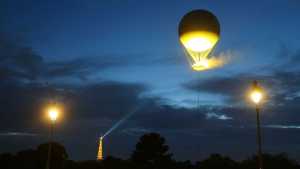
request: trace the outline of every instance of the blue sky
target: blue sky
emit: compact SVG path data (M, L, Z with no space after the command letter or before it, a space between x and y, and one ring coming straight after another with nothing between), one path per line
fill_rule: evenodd
M0 1L0 21L2 61L1 66L4 76L7 70L14 72L2 77L16 86L31 87L39 99L44 97L33 83L38 86L48 84L56 90L61 89L65 92L55 93L68 102L65 91L72 91L68 94L87 95L92 98L106 98L106 95L95 96L85 91L106 91L120 97L129 96L119 100L112 99L112 107L124 102L124 107L131 109L132 103L149 102L154 105L153 112L158 114L154 118L164 119L158 112L169 112L167 117L176 121L175 117L190 120L190 115L183 114L190 112L197 103L197 97L203 108L203 118L207 120L209 124L200 131L193 125L179 130L177 127L149 126L142 119L147 116L137 116L124 125L124 129L115 134L115 138L123 137L123 133L143 131L156 131L164 133L172 145L176 145L175 137L183 132L191 137L197 137L197 141L201 142L203 135L208 134L207 138L215 138L215 134L209 135L209 126L215 123L210 118L219 117L220 123L227 123L222 127L217 127L217 133L230 134L225 126L234 126L238 128L245 125L252 129L250 120L239 114L242 106L251 112L241 97L245 85L255 79L262 80L263 86L269 86L270 99L266 107L275 112L280 112L281 107L277 107L277 96L283 95L287 98L293 98L288 104L295 106L282 116L275 113L266 117L266 128L280 128L280 126L299 126L300 118L293 114L300 108L296 106L298 102L298 91L299 55L300 34L298 32L300 25L299 19L300 15L299 2L294 0L280 1L176 1L153 1L114 0L110 1ZM221 25L221 38L213 54L217 56L222 55L231 58L229 62L220 68L203 72L193 72L190 68L178 39L178 25L182 16L193 9L204 9L209 10L217 16ZM107 106L107 112L102 112L101 106L103 102L99 101L99 105L94 107L87 103L68 113L75 114L71 123L83 129L85 119L93 130L87 138L94 139L98 132L96 124L103 123L108 120L107 128L118 119L122 118L125 113L113 114L116 109ZM83 150L74 150L79 145L89 141L83 140L70 144L71 136L62 135L56 136L71 149L71 157L78 159L93 158L92 153L82 154ZM29 127L24 124L25 131L19 131L19 127L0 127L0 139L4 142L10 139L4 137L7 132L41 132L36 127ZM241 153L247 155L256 152L243 147L236 153L225 147L236 142L224 139L228 144L216 150L236 157ZM175 148L174 152L186 154L179 159L191 158L196 159L214 151L209 149L200 154ZM123 149L117 146L109 151L114 155L120 154L126 158L136 136L127 140L128 148ZM292 149L281 141L282 151L290 152L295 158L300 156ZM18 110L12 110L8 105L19 104L12 100L6 105L8 112L14 112L18 118ZM277 148L271 146L265 149L271 152L278 152ZM24 145L29 146L44 139L37 139ZM204 140L202 144L212 148L213 144ZM5 151L15 151L18 147L11 146ZM291 127L287 133L293 133L297 127ZM198 135L188 134L196 130L202 134ZM62 133L72 133L72 129L66 129ZM83 119L77 125L75 117ZM136 100L127 104L126 99ZM284 86L288 89L279 92ZM112 145L117 141L111 138ZM99 133L103 133L105 129L101 128ZM183 117L178 116L180 109ZM28 98L31 94L20 97ZM21 51L13 55L13 51ZM128 93L122 90L128 88ZM185 140L184 145L190 145ZM100 111L96 115L96 108ZM274 133L270 131L268 137ZM4 84L3 91L7 90ZM246 124L240 125L244 120ZM288 136L293 139L293 134ZM8 47L10 43L12 51ZM10 116L4 116L9 120ZM174 115L171 110L176 111Z
M91 76L90 81L101 79L145 83L153 88L153 93L158 94L164 93L164 97L178 101L190 98L190 95L180 93L185 92L179 85L184 82L196 78L203 78L221 74L242 73L251 71L269 64L275 64L283 61L279 58L274 59L281 45L285 45L293 51L299 41L297 16L299 12L295 1L288 1L230 2L190 1L192 2L176 1L172 3L156 1L149 2L145 1L93 1L83 2L79 1L71 2L65 1L59 2L21 2L17 3L10 1L4 7L4 27L10 31L15 31L26 37L26 42L48 62L60 60L79 58L115 59L123 59L129 63L118 63L111 69L95 72ZM181 17L191 9L203 8L213 11L218 17L221 24L221 39L216 50L216 54L224 52L232 58L231 62L220 69L201 73L192 73L184 61L184 54L178 41L177 26ZM131 66L130 61L140 62ZM172 63L165 63L168 59Z

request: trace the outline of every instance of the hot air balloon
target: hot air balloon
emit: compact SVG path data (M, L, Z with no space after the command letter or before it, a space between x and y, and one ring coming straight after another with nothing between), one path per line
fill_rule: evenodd
M179 26L179 38L181 43L185 49L189 56L188 59L191 65L192 69L196 71L200 71L208 69L211 67L213 67L217 60L213 58L211 60L208 55L211 53L218 41L220 36L220 25L216 17L210 12L206 10L193 10L185 15L181 20Z

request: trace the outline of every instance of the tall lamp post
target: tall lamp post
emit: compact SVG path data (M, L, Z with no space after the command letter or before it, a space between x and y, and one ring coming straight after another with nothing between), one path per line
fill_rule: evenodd
M53 136L54 130L54 126L59 114L59 111L57 107L50 107L47 111L49 119L50 119L50 123L49 138L49 143L48 154L47 158L46 169L50 169L51 157L52 148Z
M262 150L261 135L260 118L260 104L263 98L263 92L261 87L259 86L257 81L254 81L252 85L252 90L250 94L250 98L255 105L256 112L256 116L257 134L257 141L258 147L257 151L258 161L258 167L259 169L263 169L263 165Z

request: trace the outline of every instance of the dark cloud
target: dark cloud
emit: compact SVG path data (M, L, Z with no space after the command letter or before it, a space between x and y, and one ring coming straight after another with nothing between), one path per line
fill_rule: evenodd
M83 81L88 80L88 77L91 75L97 74L98 72L106 69L112 67L114 67L116 64L113 60L94 57L89 57L87 58L78 58L70 60L56 61L52 61L47 63L45 70L43 75L45 79L66 78L70 77L74 79L79 79Z
M0 125L2 130L6 129L28 127L26 124L34 124L39 123L38 120L41 115L40 113L44 106L52 100L65 104L67 111L73 116L79 118L89 118L93 119L95 117L100 118L115 119L119 118L139 104L140 94L144 92L146 88L142 85L136 84L129 84L117 82L100 82L96 84L83 86L65 86L59 87L45 86L38 84L29 84L1 85L0 90L2 94L0 97L1 105L1 119L5 121ZM38 125L34 127L40 126Z
M196 80L183 84L183 87L189 90L217 95L223 96L228 103L238 103L245 98L245 91L250 87L253 80L258 80L265 79L265 77L261 76L259 77L247 74L239 74L241 75L222 77L214 77L207 79L203 80L203 79Z
M101 82L93 84L79 85L81 86L57 84L55 86L47 85L42 85L38 83L24 83L17 80L12 83L7 84L1 82L0 92L3 94L0 96L1 112L0 117L3 121L0 125L0 131L3 133L36 133L37 135L35 142L46 139L47 127L44 121L40 120L42 113L43 107L48 104L50 99L63 103L65 108L64 115L68 120L64 120L58 129L58 137L69 146L71 146L71 154L80 150L74 150L74 146L80 144L97 145L94 142L100 134L102 134L128 113L136 109L137 111L127 122L114 132L118 135L118 131L127 135L135 136L139 133L147 131L154 131L177 134L192 135L192 136L215 135L226 130L234 127L239 128L240 124L234 122L238 119L237 114L241 114L242 110L234 108L204 106L198 109L193 109L173 106L165 104L162 98L156 97L145 97L144 93L149 89L141 84L136 84L116 82ZM207 113L213 113L220 116L225 115L232 118L232 120L228 120L216 118L208 118ZM94 150L94 146L88 146L89 151ZM8 144L4 141L10 139L2 139L3 144ZM79 136L86 139L75 139ZM239 119L246 119L240 115ZM15 135L16 138L22 135Z
M300 83L300 72L295 72L277 71L279 72L274 72L270 74L265 75L245 74L240 74L232 76L224 77L214 77L207 79L195 80L188 83L183 84L184 88L194 91L207 93L219 95L226 97L227 101L231 103L244 101L246 92L250 88L253 81L258 80L260 85L266 90L268 91L268 97L273 100L273 103L279 101L281 102L290 98L291 99L297 96L297 92L299 92L300 88L298 84Z
M16 78L33 79L37 77L39 73L39 71L43 65L43 58L34 52L31 48L25 47L22 45L16 42L20 39L10 37L8 34L0 33L0 63L1 78Z
M298 113L300 110L300 72L295 72L277 71L267 75L242 74L226 77L215 77L205 80L198 80L182 85L188 89L197 92L202 92L214 95L222 95L225 99L223 104L232 105L232 107L224 106L219 109L219 111L228 116L233 118L230 124L234 127L244 126L247 127L247 124L253 124L253 121L249 121L249 119L255 120L250 115L253 110L250 103L247 100L247 91L250 87L252 82L251 80L259 80L259 82L267 92L266 101L262 109L262 117L264 125L274 128L279 128L280 125L282 128L297 129L300 123L300 119ZM294 126L292 128L288 126Z
M123 115L131 111L140 104L140 94L146 90L146 87L140 84L131 84L116 82L104 82L102 83L96 84L80 87L75 89L73 97L75 106L73 107L74 111L81 112L83 116L98 117L103 117L111 119L119 118ZM84 112L86 115L83 114Z
M234 136L239 135L246 140L255 135L255 117L252 109L241 106L222 106L204 105L197 109L180 107L165 104L162 98L156 97L146 97L141 95L148 90L144 85L116 82L102 82L77 86L75 85L69 85L57 84L53 86L42 85L38 83L26 83L18 81L14 81L8 84L1 81L1 94L0 101L2 109L1 118L3 121L0 126L3 133L13 132L20 133L41 133L39 129L43 126L41 121L36 118L41 116L41 111L43 107L49 100L49 98L54 98L60 101L65 105L68 116L68 125L64 124L63 130L65 140L73 140L69 137L79 134L93 140L102 133L109 129L112 125L128 113L138 107L138 111L119 129L122 133L135 136L139 133L150 131L156 131L168 134L180 134L194 136L206 137L217 140L221 137L227 137L229 141L223 140L225 144L230 144L233 140L226 136ZM272 98L276 98L273 104L280 102L284 105L276 105L276 108L268 108L264 111L269 113L263 113L263 123L266 128L279 129L277 125L286 126L293 124L295 127L300 120L296 116L295 110L299 110L298 102L299 98L295 93L298 89L297 85L299 78L298 73L278 72L267 76L239 75L235 77L225 77L210 79L202 82L197 81L185 86L189 89L201 92L223 95L227 97L232 101L237 100L232 98L242 97L239 95L244 90L238 89L242 86L247 87L251 82L248 77L263 79L263 82L272 84L272 89L278 88ZM75 142L86 142L83 140L78 140ZM293 79L289 80L288 75ZM278 96L282 93L282 97ZM290 128L286 130L294 130Z
M45 57L41 56L32 48L30 46L23 42L22 38L16 36L8 33L0 32L0 76L1 80L12 80L12 79L25 81L31 80L29 81L38 80L49 81L53 80L57 78L68 78L86 80L89 75L94 74L99 71L113 66L120 65L121 61L114 58L104 57L99 57L77 58L69 60L61 60L51 61L45 60Z
M247 144L255 145L255 114L253 110L245 107L231 106L219 106L205 105L196 109L180 107L165 104L161 98L149 97L145 97L143 93L147 92L148 88L141 84L136 84L116 82L99 82L99 83L76 86L77 85L64 85L48 86L31 83L12 83L15 85L1 85L0 92L2 93L0 102L2 108L0 130L3 133L14 133L36 133L36 140L45 140L46 136L40 133L46 133L46 126L40 123L45 123L38 120L42 113L36 110L42 108L49 100L49 98L56 98L63 103L66 108L64 116L68 116L66 122L59 127L57 137L65 143L70 150L71 155L75 153L75 158L82 158L81 153L93 158L94 153L89 153L85 154L83 151L92 152L97 144L95 140L116 122L130 112L138 107L138 111L119 128L110 135L108 139L112 137L115 141L126 136L136 137L143 133L150 131L160 132L165 136L169 138L169 144L175 146L181 138L171 138L179 135L183 138L194 138L189 142L195 150L202 146L203 152L224 152L230 154L238 154L241 152L233 152L228 148L239 142ZM292 123L283 123L279 120L269 120L276 117L263 114L264 139L269 143L274 137L279 145L287 142L279 135L273 133L282 131L277 125L287 125ZM277 147L268 146L268 151L279 152ZM10 139L3 139L8 135L2 135L1 139L3 144L7 144ZM252 152L251 147L247 148L239 147L244 152ZM84 151L81 148L76 149L77 145L88 145ZM288 128L288 133L295 134L292 128ZM223 116L231 118L229 119L219 118ZM79 136L85 139L75 139ZM13 138L21 136L15 134ZM285 135L287 139L292 135ZM292 146L287 144L286 148ZM270 110L264 110L266 113ZM43 127L44 131L39 128ZM209 115L213 113L213 117ZM287 119L285 115L283 119ZM218 142L222 139L222 143Z
M157 105L154 107L153 105L150 110L149 107L145 107L143 111L138 114L139 116L138 122L140 126L144 128L161 129L188 129L195 128L195 127L203 125L205 118L204 114L195 112L193 109L181 108L177 108L172 106L164 105Z
M91 76L96 74L100 71L114 67L138 66L143 65L164 64L166 63L171 65L175 63L182 62L182 57L176 56L169 57L153 56L147 56L147 54L116 55L110 55L83 57L78 57L67 60L63 59L59 60L47 60L45 56L38 54L31 46L24 42L22 36L4 32L0 32L0 76L1 80L7 80L36 81L54 81L60 78L61 79L79 80L86 81Z
M279 51L277 57L276 57L279 61L279 63L271 66L276 71L280 71L284 70L289 71L299 71L299 69L297 65L300 63L300 49L294 50L288 47L288 45L282 42L279 45Z

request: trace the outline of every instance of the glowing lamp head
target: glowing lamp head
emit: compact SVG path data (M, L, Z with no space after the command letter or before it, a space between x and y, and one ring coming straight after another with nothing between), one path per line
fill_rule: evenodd
M254 81L253 84L253 88L250 94L250 98L252 101L253 102L256 104L259 104L263 98L263 92L261 88L261 87L258 86L258 82L256 81Z
M54 107L50 107L52 108L49 108L48 113L48 115L51 121L53 121L53 122L57 120L59 113L58 109Z
M256 104L257 104L261 101L262 97L262 93L258 91L253 91L251 94L251 100Z
M219 39L220 31L220 27L219 23L217 19L213 14L208 11L204 10L194 10L185 15L182 19L179 25L179 38L181 43L184 47L189 56L189 61L191 65L194 70L199 71L207 69L210 67L208 63L208 57L211 52Z

